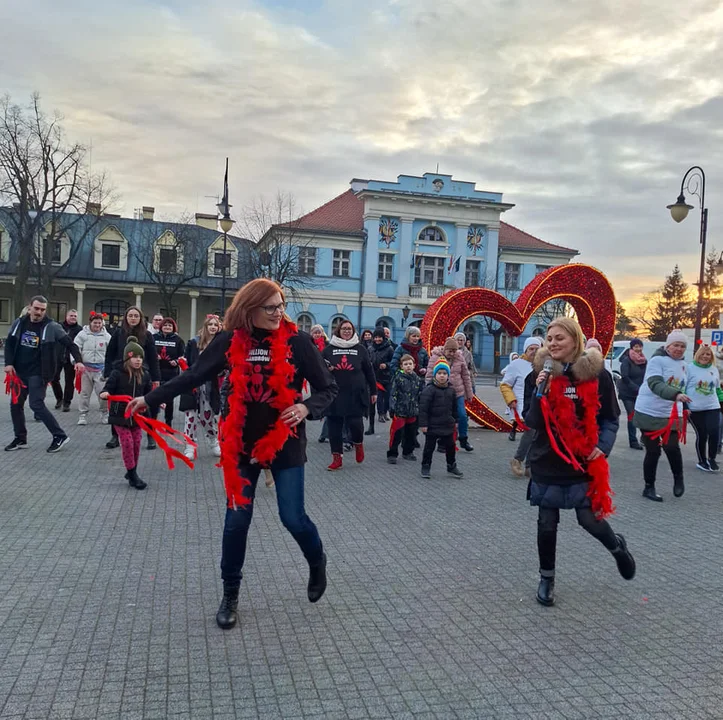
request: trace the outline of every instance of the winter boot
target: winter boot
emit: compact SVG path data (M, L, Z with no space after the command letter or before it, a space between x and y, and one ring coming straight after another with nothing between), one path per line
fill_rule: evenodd
M613 557L615 558L620 575L627 580L631 580L635 576L636 568L634 559L627 547L626 541L622 535L618 534L616 535L619 545L617 550L612 551Z
M370 436L375 434L375 416L372 414L369 419L369 423L368 428L364 433L366 436Z
M332 461L330 465L326 468L331 471L337 470L342 468L342 453L332 453Z
M509 440L514 442L516 439L516 430L513 426L513 428L508 435L508 438Z
M674 485L673 492L674 496L678 498L683 495L685 490L683 474L674 477Z
M549 577L541 576L536 598L539 603L546 606L553 606L555 601L554 596L554 587L555 581L554 577Z
M431 478L431 466L429 465L422 465L421 470L421 477L424 478Z
M106 448L109 449L113 449L119 447L119 439L117 435L113 435L111 439L106 444Z
M313 603L317 602L323 595L326 589L327 583L326 569L327 561L326 553L322 553L322 562L316 566L310 566L310 571L307 592L309 601Z
M224 583L224 594L216 616L216 621L218 626L223 629L230 629L236 625L238 618L237 610L238 604L239 586L230 586Z
M447 467L447 473L455 477L459 478L463 477L463 472L459 470L456 464Z
M354 443L355 453L355 458L357 463L363 463L365 456L363 443Z
M473 447L469 444L467 435L459 438L460 447L466 451L469 452L473 451Z
M655 490L655 484L645 485L642 495L648 499L657 502L663 502L663 497L657 494Z
M148 485L137 475L137 470L134 466L134 468L129 469L125 475L126 479L128 479L129 485L139 490L145 489Z

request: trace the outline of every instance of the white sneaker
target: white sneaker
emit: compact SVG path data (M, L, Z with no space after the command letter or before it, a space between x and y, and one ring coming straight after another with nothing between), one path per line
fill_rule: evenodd
M87 419L86 415L80 415L78 419L77 425L87 425Z
M108 415L107 413L103 413L102 415L101 422L103 424L108 424Z
M196 452L194 448L192 446L188 445L187 445L184 451L184 456L190 460L195 460L196 456Z
M215 440L211 447L212 454L217 457L221 457L221 449L218 440Z

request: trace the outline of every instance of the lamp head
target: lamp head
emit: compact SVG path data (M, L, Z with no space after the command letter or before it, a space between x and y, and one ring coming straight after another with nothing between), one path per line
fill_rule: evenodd
M681 192L675 204L668 205L667 207L670 211L672 219L676 222L679 223L686 218L690 210L694 207L686 203L685 195Z
M220 218L219 223L223 232L227 233L233 228L234 222L228 215L224 215L224 216Z

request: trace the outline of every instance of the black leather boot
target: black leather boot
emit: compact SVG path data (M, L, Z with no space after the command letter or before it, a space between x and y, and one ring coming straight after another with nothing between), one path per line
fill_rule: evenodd
M554 596L554 587L555 581L554 577L547 577L541 576L536 598L539 603L546 606L553 606L555 601Z
M111 439L106 444L106 448L109 449L113 449L119 447L119 440L117 436L118 435L113 435Z
M129 480L129 485L139 490L143 490L147 487L147 483L146 483L138 476L136 468L132 468L127 471L125 478Z
M326 572L327 558L325 553L322 553L322 562L316 566L310 566L310 571L307 592L309 601L313 603L317 602L323 595L327 586L327 579Z
M642 493L643 497L656 502L663 502L663 497L657 494L655 490L655 484L651 485L646 485Z
M674 484L673 493L675 497L681 497L684 493L685 489L683 474L674 477Z
M473 451L473 447L469 444L467 435L459 438L460 447L466 451L469 452Z
M223 629L230 629L236 625L238 618L237 610L238 604L239 586L237 585L232 587L224 583L224 592L223 597L216 615L216 621L218 626Z
M616 534L619 544L618 549L612 552L616 562L620 574L624 579L629 580L634 578L636 570L636 565L634 559L627 546L624 536Z

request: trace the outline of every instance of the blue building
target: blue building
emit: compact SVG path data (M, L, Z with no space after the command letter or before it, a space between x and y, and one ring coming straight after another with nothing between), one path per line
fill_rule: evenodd
M420 325L428 306L450 289L475 286L493 288L513 301L534 275L554 265L567 264L578 251L549 243L501 221L501 215L515 206L503 202L501 193L476 190L474 183L458 181L447 175L427 173L420 177L402 175L392 182L352 179L350 189L294 222L272 227L261 240L259 250L286 231L296 248L299 272L308 277L303 290L291 294L289 313L304 331L319 322L329 335L341 319L350 319L359 328L390 327L394 341L400 341L408 324ZM482 317L474 317L461 329L472 338L478 368L490 371L494 365L494 323ZM526 336L541 333L549 319L540 315L532 318L521 339L500 334L498 348L502 367L510 353L518 349Z

